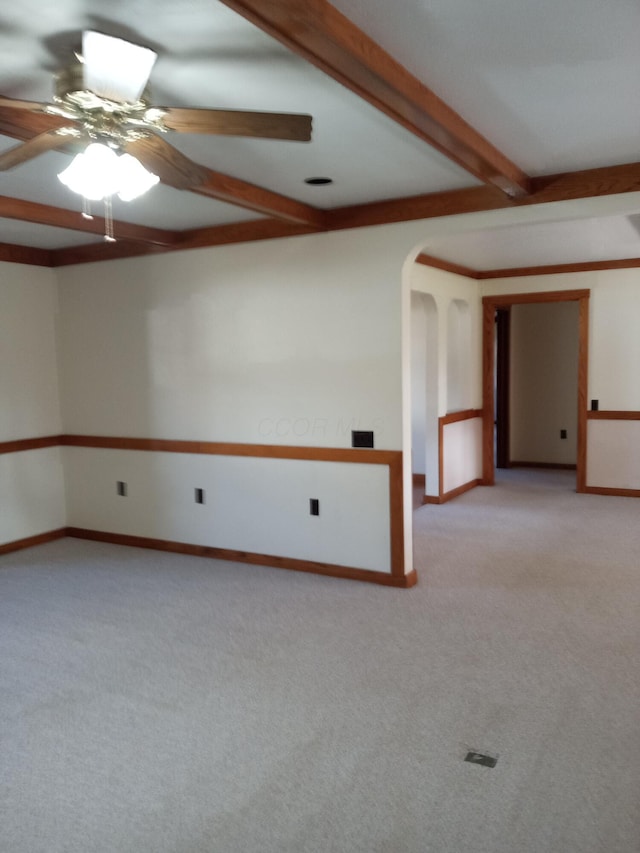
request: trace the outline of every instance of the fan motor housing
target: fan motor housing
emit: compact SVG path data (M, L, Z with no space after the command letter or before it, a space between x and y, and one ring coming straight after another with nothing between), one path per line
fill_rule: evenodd
M147 109L151 101L150 87L146 87L140 99L136 103L110 101L101 97L85 87L82 63L74 63L56 74L54 78L54 100L67 104L72 104L83 109L109 109L113 111L120 109L124 112L141 112Z

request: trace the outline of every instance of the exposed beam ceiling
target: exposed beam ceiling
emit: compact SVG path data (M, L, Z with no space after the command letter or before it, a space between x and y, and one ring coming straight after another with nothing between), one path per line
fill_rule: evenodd
M325 0L220 0L220 2L346 87L484 183L485 185L325 209L316 207L240 179L196 164L198 185L187 190L270 218L182 230L166 230L118 221L114 223L118 244L97 243L61 249L32 249L8 243L0 244L0 259L54 266L145 254L367 226L537 204L640 191L640 162L530 178L391 56ZM0 196L0 217L101 235L105 232L102 217L84 221L78 213L55 206ZM0 108L0 134L26 141L69 123L65 119L14 108L6 98ZM431 257L431 264L482 279L497 270L479 272ZM66 150L73 151L72 140Z
M39 203L2 196L0 196L0 218L13 219L95 234L102 236L105 232L104 218L95 216L91 219L84 218L77 212ZM123 240L141 242L170 247L179 237L179 233L119 221L114 223L118 238Z
M266 189L227 175L207 169L205 182L192 190L196 193L234 204L237 206L297 224L308 225L322 231L326 225L323 211Z
M640 162L549 176L533 179L531 183L532 190L530 195L517 199L509 199L492 187L478 187L383 201L370 204L352 206L330 210L329 227L336 229L348 228L427 218L546 203L640 191Z
M232 0L221 0L224 4L243 16L377 108L484 182L494 185L510 196L519 197L529 193L529 177L467 123L453 110L357 27L325 0Z

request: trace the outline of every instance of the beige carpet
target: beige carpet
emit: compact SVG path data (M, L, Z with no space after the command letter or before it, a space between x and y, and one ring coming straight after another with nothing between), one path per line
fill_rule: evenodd
M68 539L0 558L0 848L3 853L374 853L633 853L640 851L640 701L638 607L640 600L640 501L575 495L571 473L510 471L494 489L477 489L444 506L425 506L415 512L419 587L407 591ZM494 769L463 762L469 748L499 757Z

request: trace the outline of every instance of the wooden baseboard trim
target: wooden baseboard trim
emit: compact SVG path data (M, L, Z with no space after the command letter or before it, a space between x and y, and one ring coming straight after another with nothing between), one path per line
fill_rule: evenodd
M480 485L485 485L482 479L478 478L468 482L439 496L431 496L425 495L423 501L423 505L428 504L441 505Z
M558 470L576 470L576 464L564 463L529 462L527 461L509 461L509 467L513 468L517 467L526 468L555 469Z
M122 534L72 527L66 529L67 535L75 538L183 554L272 567L317 574L338 578L368 582L388 586L407 588L414 586L418 581L415 570L401 577L386 573L337 565L214 547Z
M439 503L443 504L463 494L481 484L481 480L477 478L447 492L441 495Z
M413 487L426 487L426 474L418 474L414 473L412 476L412 483Z
M35 546L56 540L67 536L67 527L54 530L6 543L0 545L0 555L5 554Z
M588 494L610 496L614 496L640 498L640 489L628 489L604 487L586 486L583 491L583 493Z

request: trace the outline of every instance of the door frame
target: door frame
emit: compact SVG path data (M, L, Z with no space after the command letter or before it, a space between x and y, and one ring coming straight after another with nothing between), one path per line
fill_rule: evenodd
M517 304L549 303L575 301L579 303L579 338L577 392L578 407L577 428L576 491L583 494L586 490L586 456L587 426L589 307L590 289L553 291L484 296L483 301L483 475L482 484L495 485L494 430L495 396L494 390L495 350L495 316L497 308L508 308Z
M496 329L496 339L495 392L496 396L495 405L495 451L496 455L495 464L501 468L508 468L510 464L510 330L511 310L509 306L498 308L495 313Z

